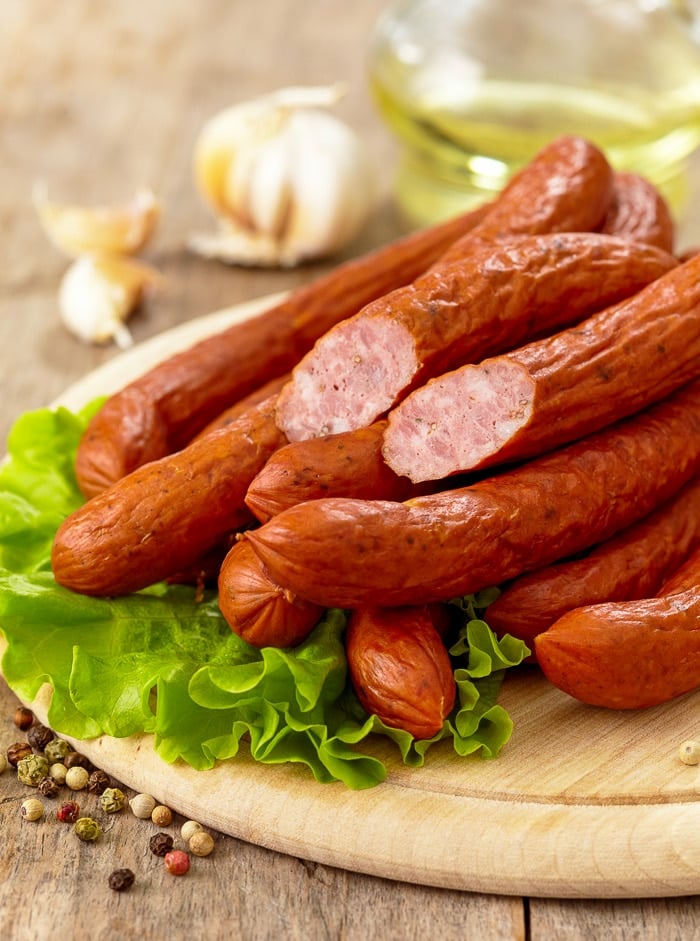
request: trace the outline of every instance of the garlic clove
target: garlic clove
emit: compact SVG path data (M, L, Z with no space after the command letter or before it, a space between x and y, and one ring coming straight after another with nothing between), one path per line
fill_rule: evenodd
M87 207L50 202L45 184L39 184L34 189L33 198L34 204L45 232L58 248L71 257L94 252L125 255L131 255L140 251L149 240L157 224L160 214L160 205L150 190L138 191L129 203L122 205Z
M62 320L66 327L80 339L87 343L104 344L113 341L123 350L134 343L125 322L138 305L146 291L161 286L162 276L152 267L129 257L101 255L86 255L73 262L64 275L59 290L59 308Z
M293 266L304 260L334 253L356 235L371 211L375 196L371 167L358 136L337 117L317 108L335 103L342 94L341 85L317 89L289 88L226 110L210 120L201 133L195 150L194 167L199 187L215 211L221 224L217 233L192 237L189 243L192 250L203 256L240 264Z

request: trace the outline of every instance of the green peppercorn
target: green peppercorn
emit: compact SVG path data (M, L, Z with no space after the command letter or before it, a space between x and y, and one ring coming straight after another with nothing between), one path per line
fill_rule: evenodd
M61 762L71 750L69 743L62 739L58 738L54 738L44 746L44 753L51 764Z
M17 765L17 775L20 782L31 787L37 787L40 783L48 774L48 762L46 758L40 755L32 754L20 759Z
M102 833L101 828L98 822L92 818L88 817L81 817L74 823L74 830L77 836L82 840L87 842L96 841Z
M107 813L115 813L121 811L124 807L126 803L126 795L118 788L106 788L100 797L100 801L103 811Z

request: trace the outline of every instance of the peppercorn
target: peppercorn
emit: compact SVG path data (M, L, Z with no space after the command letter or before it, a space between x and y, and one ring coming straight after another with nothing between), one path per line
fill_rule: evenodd
M201 857L210 855L214 848L214 839L206 830L199 830L192 835L189 841L188 846L191 852L195 855Z
M133 871L127 868L123 868L115 870L111 873L108 879L108 884L111 889L120 892L129 890L135 882L135 875Z
M187 820L182 826L180 832L183 839L188 842L194 833L203 829L201 824L193 820Z
M165 855L164 860L165 868L172 874L178 876L186 874L190 867L190 860L188 854L180 850L172 850Z
M86 788L89 778L88 770L81 766L74 766L67 769L65 784L72 790L82 790Z
M106 788L100 797L100 801L103 811L107 813L115 813L121 811L124 807L126 803L126 796L119 788Z
M174 842L172 836L166 833L158 832L149 839L149 847L152 853L157 856L163 857L172 850Z
M32 754L32 747L26 742L16 742L9 746L6 751L6 757L9 764L16 768L20 760Z
M13 718L13 721L16 727L23 731L27 731L32 726L34 719L33 711L23 706L18 706L15 711Z
M71 749L63 758L63 762L69 770L71 767L81 767L90 772L95 769L89 759L84 755Z
M43 816L44 810L42 802L35 798L30 798L22 802L20 809L21 814L23 818L29 821L37 821Z
M60 738L54 737L44 745L44 754L51 763L64 762L65 758L71 750L69 743Z
M0 773L6 771L8 766L8 762L5 754L0 753Z
M82 841L91 842L96 841L101 834L101 827L97 821L90 817L80 817L75 823L73 828L75 833Z
M80 807L78 803L74 801L68 801L61 804L57 810L56 815L58 820L69 823L75 823L79 817L80 811Z
M60 786L65 784L66 774L67 776L67 770L65 766L62 762L57 762L50 765L49 770L49 774L54 781Z
M157 803L153 796L145 793L139 793L129 800L129 804L133 814L138 818L143 819L149 819Z
M679 757L682 762L689 765L695 765L700 764L700 741L696 740L686 740L681 745L679 749Z
M111 779L104 771L98 769L89 774L88 785L88 790L92 793L100 795L108 788L112 787L113 783Z
M31 787L37 787L42 779L46 777L48 773L48 762L46 758L40 755L31 753L22 759L17 763L17 775L20 782Z
M151 817L152 822L158 826L167 826L172 823L173 815L171 809L163 805L158 805L152 810Z
M41 794L46 797L55 797L59 791L59 786L53 778L49 775L47 775L39 782L38 789Z
M27 739L32 748L36 751L43 752L47 744L54 739L54 734L52 730L41 724L35 724L29 730L27 734Z

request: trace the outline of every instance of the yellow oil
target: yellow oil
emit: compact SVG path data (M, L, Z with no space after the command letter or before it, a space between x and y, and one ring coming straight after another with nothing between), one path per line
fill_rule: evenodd
M677 214L685 206L688 158L700 145L700 46L695 48L680 30L671 34L683 46L676 55L667 29L663 54L656 56L654 73L597 80L582 82L579 76L554 80L543 70L544 78L526 76L501 78L486 66L477 81L467 82L464 88L453 82L446 90L424 80L417 65L402 60L396 44L386 41L376 44L370 63L370 86L381 115L402 145L395 185L398 202L410 219L422 224L442 219L492 197L540 148L563 133L577 134L598 143L615 168L640 172L658 186Z

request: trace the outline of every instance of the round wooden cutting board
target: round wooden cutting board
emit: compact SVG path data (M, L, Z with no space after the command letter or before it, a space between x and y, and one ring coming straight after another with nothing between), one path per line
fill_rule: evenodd
M130 787L149 792L178 811L222 832L287 854L372 875L454 889L533 896L613 898L700 894L700 766L685 766L677 756L681 741L700 737L700 692L646 711L616 712L584 706L552 687L534 667L522 667L506 679L500 701L514 719L514 734L498 759L458 758L449 746L432 748L423 769L406 769L386 742L377 739L371 749L390 768L386 783L355 793L339 783L319 785L303 767L258 765L244 754L209 771L196 771L183 764L169 765L156 756L149 736L75 743L95 764ZM75 410L97 395L113 392L163 358L232 322L253 316L276 299L265 298L195 320L125 352L70 388L57 402ZM32 706L44 722L51 690L46 687Z

